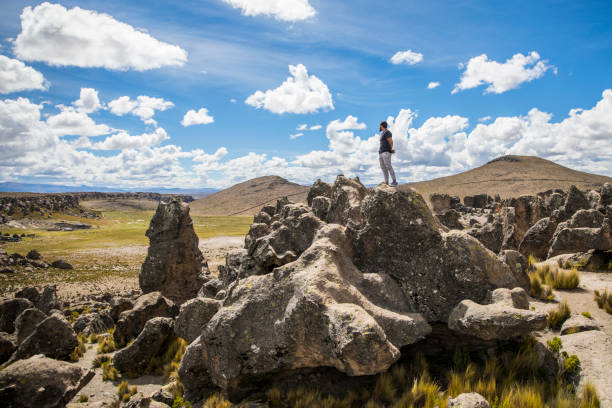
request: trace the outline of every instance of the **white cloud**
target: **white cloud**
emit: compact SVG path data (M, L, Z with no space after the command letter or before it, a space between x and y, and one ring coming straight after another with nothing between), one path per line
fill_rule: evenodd
M474 88L488 83L485 93L494 93L499 94L519 87L522 83L531 81L543 76L545 72L551 69L556 73L556 68L548 64L547 60L540 60L540 56L537 52L533 51L528 55L518 53L504 63L489 60L486 54L471 58L468 63L459 83L455 85L452 93ZM462 69L463 65L458 66Z
M118 116L122 116L129 113L140 118L144 123L156 125L156 122L153 118L156 110L164 111L175 106L173 103L162 98L151 97L141 95L136 98L136 100L132 100L129 96L123 96L111 101L108 105L112 113Z
M440 84L440 82L438 82L432 81L434 82L429 82L428 86L427 87L428 89L432 89L437 88Z
M4 94L30 90L48 90L48 85L43 75L38 71L24 64L23 62L0 55L0 93Z
M230 101L232 103L237 103L237 100L233 98L231 98Z
M409 50L405 51L400 51L395 54L391 57L390 62L397 65L402 64L415 65L423 60L423 54Z
M277 114L290 113L302 114L318 112L321 109L334 109L332 97L326 84L314 75L308 75L307 69L304 65L300 64L296 66L290 65L289 68L291 74L282 85L273 90L268 90L264 92L258 91L248 97L245 103L258 108L263 108Z
M62 107L63 109L59 114L53 115L47 118L46 122L52 132L59 136L74 135L88 137L98 136L107 134L111 132L112 128L104 124L96 124L94 120L89 117L86 113L77 111L72 108Z
M102 106L99 100L98 91L92 88L81 88L80 94L80 98L73 103L79 112L87 113L91 113L99 110Z
M214 122L214 118L211 116L206 108L202 108L197 111L193 110L189 110L185 115L181 123L184 127L189 126L203 124L209 124Z
M255 16L259 15L272 16L279 20L293 22L310 18L316 14L316 10L310 5L309 0L222 0L236 9L240 9L243 15L248 16Z
M157 128L154 133L143 134L136 136L132 136L125 132L121 132L108 137L104 141L93 144L92 149L97 150L120 150L132 148L149 147L157 146L164 141L169 139L169 137L163 128Z
M75 7L69 10L58 4L51 4L46 2L34 7L25 7L21 15L22 30L14 42L14 50L17 57L27 61L40 61L59 66L100 67L116 70L134 69L140 71L159 68L165 66L182 66L187 60L187 52L180 47L157 40L150 35L127 24L116 20L110 15Z
M308 125L306 124L301 124L296 127L297 132L298 131L302 131L307 129Z
M292 140L294 140L298 138L303 136L305 134L301 132L298 132L300 133L292 134L288 137Z
M320 125L314 125L310 127L309 130L313 131L322 129L322 126Z
M490 116L485 116L480 118L479 117L478 122L487 122L491 120L493 118Z

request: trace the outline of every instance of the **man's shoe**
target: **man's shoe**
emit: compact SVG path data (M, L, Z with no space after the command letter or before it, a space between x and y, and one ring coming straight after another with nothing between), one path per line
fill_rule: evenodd
M393 181L390 185L395 187L399 185L398 184L397 181Z

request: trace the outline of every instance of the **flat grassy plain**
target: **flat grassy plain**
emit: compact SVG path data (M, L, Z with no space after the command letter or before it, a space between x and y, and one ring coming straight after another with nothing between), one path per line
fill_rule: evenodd
M74 265L74 270L61 270L53 268L28 271L17 266L18 271L15 275L5 274L0 275L0 296L4 296L24 286L51 283L72 283L87 282L94 283L99 280L111 280L120 282L137 278L140 266L144 260L149 241L145 235L154 211L103 211L101 219L84 219L63 214L56 214L52 217L60 220L84 222L93 226L88 230L60 231L49 231L38 229L3 228L1 233L35 234L35 238L24 238L21 242L6 243L0 247L10 253L16 252L25 256L32 248L37 250L43 255L43 260L49 263L57 259L62 259ZM200 240L221 236L242 236L246 234L252 221L252 217L218 217L192 216L194 228Z

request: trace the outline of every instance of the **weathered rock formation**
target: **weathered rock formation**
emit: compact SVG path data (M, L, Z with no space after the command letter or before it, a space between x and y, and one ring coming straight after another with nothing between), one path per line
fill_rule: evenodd
M140 333L144 327L147 321L155 317L175 317L178 312L178 307L170 300L164 297L158 292L153 292L142 296L137 299L132 309L122 312L116 324L116 328L113 334L115 342L120 345L124 345L130 340L136 338Z
M187 205L178 200L173 200L168 203L160 203L148 229L146 234L150 241L147 257L142 266L139 277L140 287L144 293L159 291L174 302L180 304L195 297L198 291L205 281L204 271L208 272L208 268L198 247L199 239L195 233Z
M21 408L63 407L94 377L94 371L65 362L54 360L40 355L36 355L27 359L18 361L0 371L0 400L4 407Z

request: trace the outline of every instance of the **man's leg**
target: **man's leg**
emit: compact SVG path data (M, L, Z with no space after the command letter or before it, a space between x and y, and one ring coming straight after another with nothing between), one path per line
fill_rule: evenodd
M385 167L386 167L388 173L390 173L393 181L393 183L397 183L396 180L396 176L392 166L391 161L392 154L387 152L384 155L383 159L385 163Z
M382 154L379 154L379 161L381 169L382 169L386 185L387 183L388 185L388 179L389 177L388 170L386 167L385 161L384 158L384 153L380 153Z

